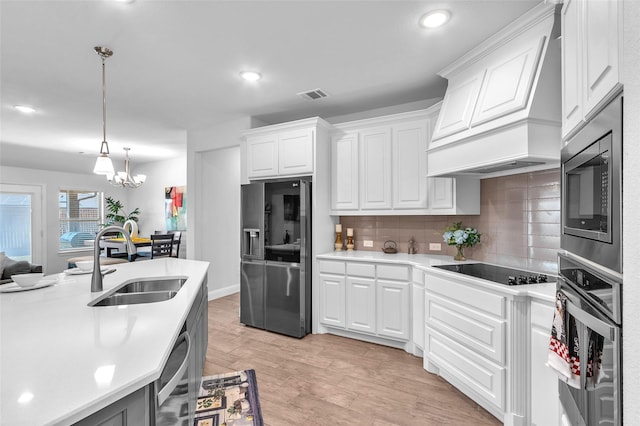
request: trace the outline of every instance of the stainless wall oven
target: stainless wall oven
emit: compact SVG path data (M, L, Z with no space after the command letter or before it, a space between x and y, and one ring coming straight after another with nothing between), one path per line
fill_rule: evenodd
M617 272L622 272L622 208L622 121L623 97L620 95L612 101L566 144L561 153L562 171L562 223L561 248Z
M559 253L559 278L557 286L560 297L565 297L565 323L568 345L577 380L570 384L564 379L559 379L559 393L562 406L564 410L562 423L566 425L622 425L622 314L621 310L622 278L596 269L568 256Z

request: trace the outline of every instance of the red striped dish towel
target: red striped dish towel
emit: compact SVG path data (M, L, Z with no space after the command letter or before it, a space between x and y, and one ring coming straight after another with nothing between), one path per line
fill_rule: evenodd
M560 379L575 388L580 388L580 373L579 340L575 321L572 316L566 314L566 296L560 292L556 293L554 318L553 319L547 364L551 368L556 371Z

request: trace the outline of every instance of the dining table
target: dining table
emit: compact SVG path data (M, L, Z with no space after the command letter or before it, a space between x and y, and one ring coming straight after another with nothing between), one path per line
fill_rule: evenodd
M127 252L126 241L124 237L117 237L113 238L107 238L100 241L100 247L105 249L107 257L117 257L118 253L122 254ZM151 239L143 237L133 237L132 241L136 249L143 247L151 247ZM129 255L130 260L135 260L137 253L134 253ZM117 250L116 254L113 250Z

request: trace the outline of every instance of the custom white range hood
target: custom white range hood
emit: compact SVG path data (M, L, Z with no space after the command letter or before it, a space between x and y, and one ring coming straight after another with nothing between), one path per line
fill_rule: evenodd
M561 143L561 107L559 22L555 5L541 3L438 74L450 81L436 125L432 141L427 151L428 177L442 176L473 175L484 178L518 173L548 168L559 167Z

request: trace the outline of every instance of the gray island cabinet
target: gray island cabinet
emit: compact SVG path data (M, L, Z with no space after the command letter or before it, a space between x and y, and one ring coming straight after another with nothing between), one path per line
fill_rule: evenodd
M59 275L57 284L39 290L0 294L0 332L3 338L0 353L0 408L2 424L23 425L155 425L158 410L157 395L168 371L176 371L167 367L174 354L179 354L188 367L181 379L188 380L189 404L185 419L192 423L197 389L203 369L207 345L207 262L169 258L117 265L117 271L104 277L104 292L90 293L90 275ZM89 306L91 302L130 281L178 276L187 278L180 290L171 299L160 302L115 306ZM191 350L174 352L181 340L190 343Z

